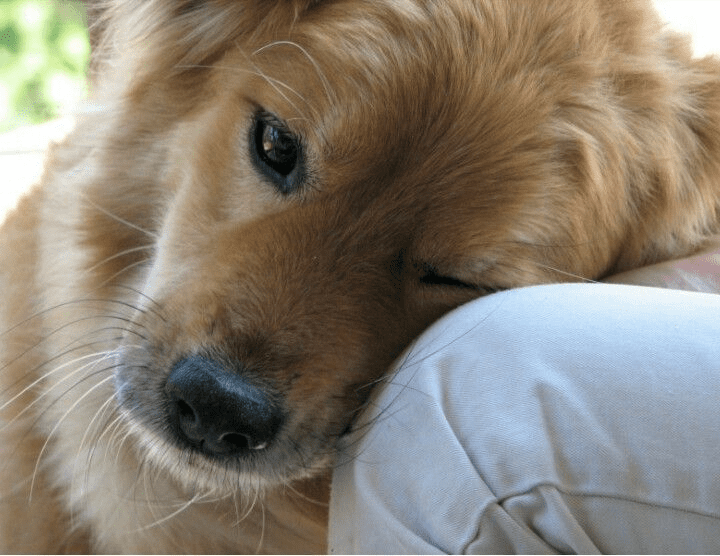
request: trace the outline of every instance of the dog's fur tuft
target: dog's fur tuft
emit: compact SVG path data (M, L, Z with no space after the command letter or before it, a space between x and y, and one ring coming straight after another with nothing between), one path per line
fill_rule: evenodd
M328 483L338 443L395 357L432 321L459 304L496 290L549 282L590 279L691 253L720 228L720 63L714 58L693 60L686 40L664 29L649 3L628 1L340 0L105 0L92 5L91 97L70 138L53 148L44 179L7 220L0 235L2 434L0 549L12 552L92 551L131 552L322 551L325 547ZM236 411L261 424L214 444L187 428L184 383L204 373L239 382L249 392ZM247 403L261 408L248 416Z

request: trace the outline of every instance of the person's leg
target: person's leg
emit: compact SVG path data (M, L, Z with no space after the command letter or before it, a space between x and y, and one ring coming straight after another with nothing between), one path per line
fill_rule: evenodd
M374 394L371 403L347 440L346 451L335 472L330 507L330 549L336 553L591 552L715 553L720 551L720 296L638 287L578 284L534 287L494 294L459 308L436 323L398 360L396 372Z

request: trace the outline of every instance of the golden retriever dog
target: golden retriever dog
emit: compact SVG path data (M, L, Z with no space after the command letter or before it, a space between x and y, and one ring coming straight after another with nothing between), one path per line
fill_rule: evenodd
M340 440L397 355L431 322L459 304L498 290L540 283L590 279L695 252L720 226L720 62L711 58L692 60L688 42L664 29L649 3L625 0L442 0L105 0L91 5L93 51L90 98L70 138L54 147L43 179L7 220L1 232L0 374L2 385L0 545L11 552L320 552L326 549L328 483Z

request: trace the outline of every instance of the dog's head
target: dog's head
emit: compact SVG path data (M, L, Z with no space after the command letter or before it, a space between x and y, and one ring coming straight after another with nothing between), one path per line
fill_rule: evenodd
M90 249L96 285L130 287L140 308L119 355L115 379L118 403L148 456L187 482L211 486L246 484L272 485L318 473L332 460L336 443L392 361L425 326L455 306L491 291L545 282L592 278L686 250L708 229L718 209L706 185L718 171L720 92L715 65L709 61L693 66L681 41L661 35L654 16L626 1L600 8L589 2L355 1L126 0L106 8L94 68L95 99L107 109L79 126L100 136L84 191L83 243Z

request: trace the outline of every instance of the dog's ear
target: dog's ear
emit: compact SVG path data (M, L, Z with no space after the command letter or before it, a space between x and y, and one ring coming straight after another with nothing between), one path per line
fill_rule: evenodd
M642 118L628 119L635 131L637 144L645 146L642 156L630 155L627 174L632 177L631 200L634 210L631 231L616 268L624 269L684 255L701 245L711 236L720 233L720 58L691 59L690 43L684 38L671 33L666 40L668 61L656 64L640 79L631 73L624 76L628 84L623 93L629 113L643 114Z
M98 0L83 0L87 16L87 22L91 47L92 50L94 51L99 43L102 33L103 21L102 15L104 12L105 3Z
M97 73L100 63L102 44L107 31L108 21L107 15L108 7L108 2L103 0L81 0L86 10L86 18L88 34L91 50L90 62L88 72L88 77L91 82Z

